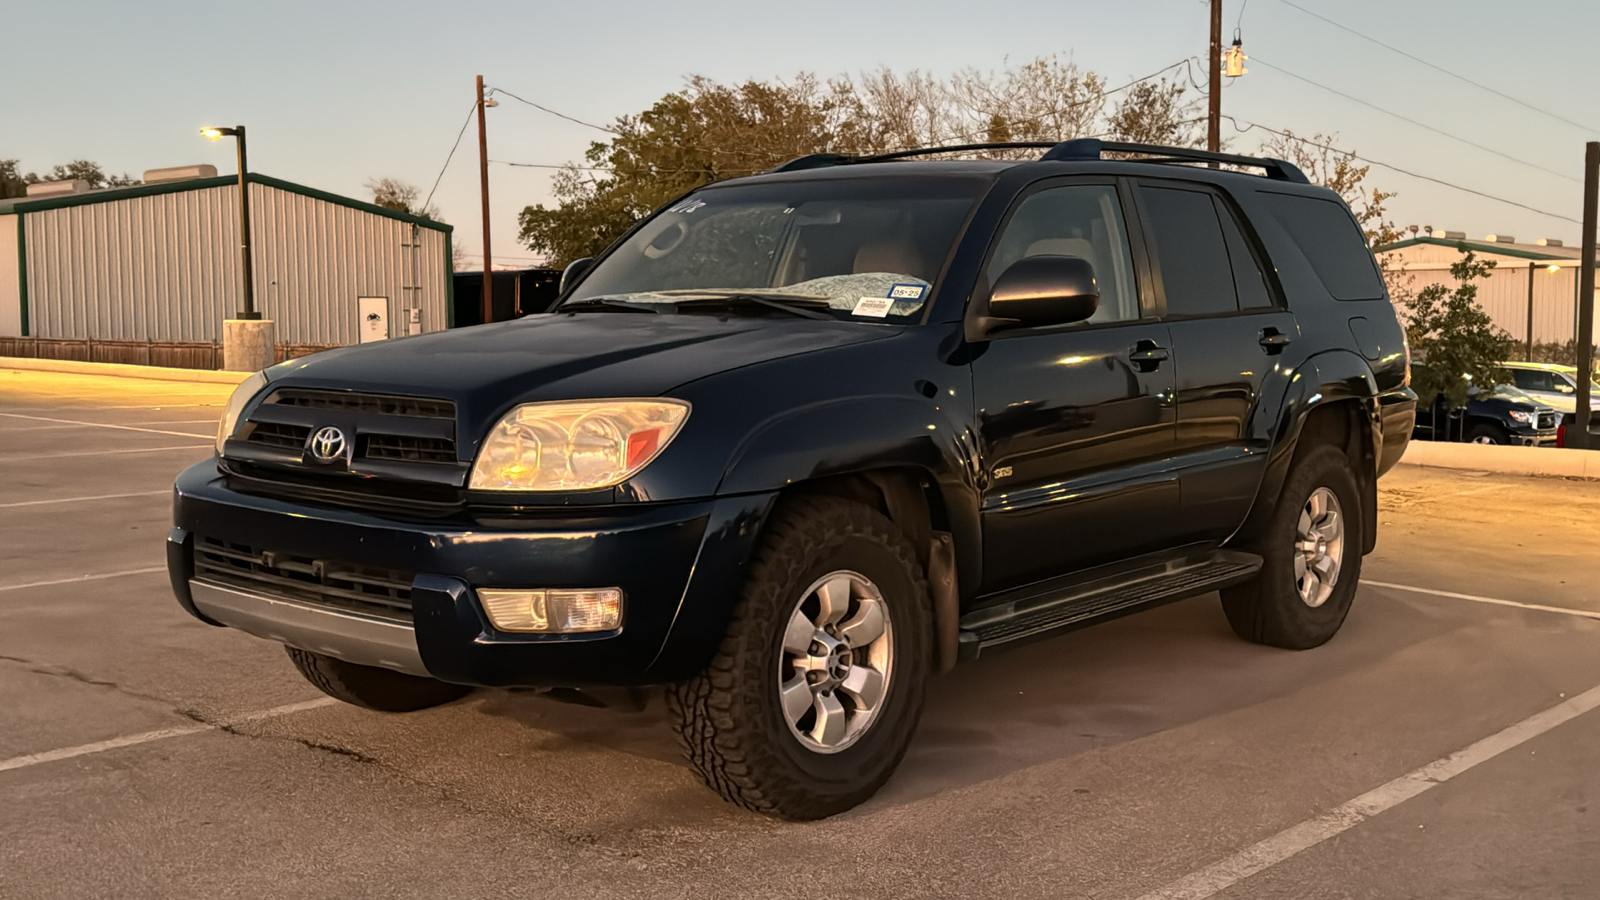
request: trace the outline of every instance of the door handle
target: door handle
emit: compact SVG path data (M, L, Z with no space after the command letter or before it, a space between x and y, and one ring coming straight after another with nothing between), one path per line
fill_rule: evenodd
M1264 351L1270 355L1275 355L1280 353L1288 346L1291 341L1290 337L1274 327L1269 326L1262 330L1259 342Z
M1129 353L1129 358L1138 368L1142 372L1153 372L1163 361L1170 359L1169 351L1148 340L1140 340Z

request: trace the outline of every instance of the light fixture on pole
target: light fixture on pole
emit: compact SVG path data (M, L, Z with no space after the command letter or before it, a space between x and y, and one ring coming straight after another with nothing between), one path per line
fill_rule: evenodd
M221 127L209 126L201 129L201 134L214 142L230 135L236 139L239 197L242 288L242 309L236 318L247 320L261 319L261 315L255 308L253 301L253 282L247 180L246 131L242 124L234 127Z

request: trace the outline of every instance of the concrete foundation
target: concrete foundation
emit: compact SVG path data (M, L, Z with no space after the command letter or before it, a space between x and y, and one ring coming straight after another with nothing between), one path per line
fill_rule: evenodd
M257 320L229 319L224 321L223 350L223 369L229 371L256 372L275 364L275 326L272 320Z

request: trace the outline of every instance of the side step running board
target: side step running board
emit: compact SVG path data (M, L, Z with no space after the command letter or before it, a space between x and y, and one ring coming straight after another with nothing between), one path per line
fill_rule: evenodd
M1061 633L1140 610L1245 582L1259 571L1263 562L1258 555L1222 549L1208 554L1087 581L970 612L960 620L959 659L975 659L982 650Z

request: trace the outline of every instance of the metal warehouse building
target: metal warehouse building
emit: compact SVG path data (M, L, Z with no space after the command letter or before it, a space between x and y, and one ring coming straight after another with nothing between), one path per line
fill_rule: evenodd
M213 368L220 364L223 321L235 315L241 304L238 178L224 175L114 189L0 201L0 356L26 356ZM451 226L263 175L248 174L255 307L276 324L279 359L374 338L445 329L451 324Z

